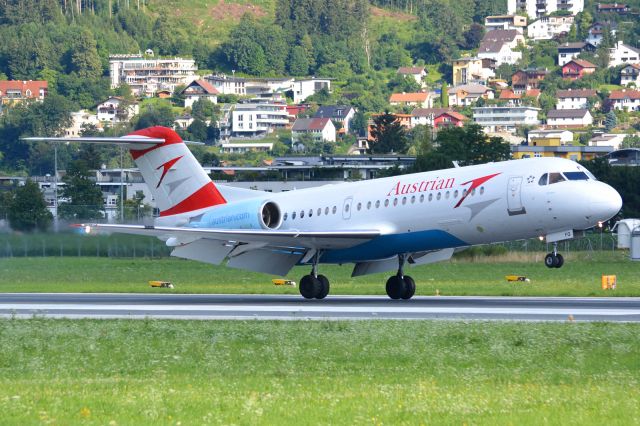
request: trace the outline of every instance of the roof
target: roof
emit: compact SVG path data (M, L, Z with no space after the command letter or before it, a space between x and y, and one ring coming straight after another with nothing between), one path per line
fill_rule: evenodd
M442 115L442 114L447 112L451 112L453 110L450 108L416 108L412 111L411 115L414 117L427 117L432 115L437 116Z
M630 7L626 4L620 4L616 3L612 4L608 4L598 3L597 8L599 10L604 10L611 9L615 10L622 9L626 9Z
M540 95L541 94L541 90L539 89L530 89L525 91L525 96L530 97L538 98Z
M450 93L455 93L462 90L470 94L482 94L492 90L488 87L480 84L463 84L465 85L460 85L452 87L447 91Z
M214 95L219 94L218 90L210 83L205 80L199 79L201 80L196 80L192 82L189 86L196 84L203 88L203 89L207 94L211 94Z
M617 91L612 91L610 94L609 99L614 100L631 99L635 100L640 99L640 90L619 90Z
M389 102L424 102L428 99L429 93L419 92L421 93L395 93L390 96Z
M558 46L558 50L560 51L569 50L580 50L584 49L587 44L586 42L570 42L572 43L567 42Z
M295 122L292 128L293 131L302 131L319 130L323 130L327 124L331 121L329 118L298 118Z
M522 35L516 30L493 30L487 32L483 38L480 44L478 51L479 53L488 52L499 52L504 44L507 43L513 42L517 37Z
M620 41L611 49L616 50L621 47L622 47L628 50L632 51L636 53L640 53L640 49L638 49L634 47Z
M559 119L560 118L583 118L589 111L586 109L559 109L561 110L555 109L557 110L550 110L547 114L547 118Z
M640 70L640 64L639 64L633 63L635 64L629 64L622 69L625 70L628 68L633 68L639 70Z
M346 105L329 105L327 106L320 106L317 111L314 115L315 118L323 118L344 119L351 109L354 109L350 106ZM339 115L338 113L339 111L345 111Z
M398 74L420 74L425 71L425 67L399 67L397 71Z
M500 94L499 99L503 100L520 99L521 95L516 94L510 89L504 89L506 90L502 90Z
M558 90L556 93L556 97L560 99L565 98L586 98L593 97L597 95L597 91L592 89L570 89L568 90Z
M566 63L563 67L565 67L572 62L583 68L596 68L596 65L588 61L581 59L572 59L572 60Z
M21 93L26 93L27 89L31 91L33 96L36 97L39 95L39 90L48 88L48 81L35 81L31 80L27 81L21 80L12 80L10 81L0 81L0 94L4 94L8 90L20 90Z
M449 115L449 116L461 121L467 120L467 117L457 112L453 111L445 111L441 113L434 115L434 118L441 117L439 116L445 115Z

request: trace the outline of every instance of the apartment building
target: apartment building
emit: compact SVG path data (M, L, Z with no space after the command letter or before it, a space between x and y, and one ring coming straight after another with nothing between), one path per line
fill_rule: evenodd
M148 59L138 55L111 55L109 63L111 88L115 88L123 84L130 85L133 95L140 96L154 96L159 90L168 90L174 93L176 86L187 85L197 78L197 67L193 59L174 58L166 59Z

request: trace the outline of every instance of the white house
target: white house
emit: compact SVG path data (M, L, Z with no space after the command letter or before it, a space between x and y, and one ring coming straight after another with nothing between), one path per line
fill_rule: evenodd
M127 100L120 97L111 97L97 106L97 119L101 122L114 124L117 123L129 121L132 117L139 114L139 106L137 101Z
M426 73L425 67L419 67L413 66L411 67L399 67L396 73L408 77L413 77L417 83L421 85L421 86L425 86L424 78L427 76L427 71Z
M597 96L596 90L588 89L570 89L566 90L559 90L556 92L557 104L556 109L587 109L589 105L588 104L589 99Z
M452 106L468 106L473 104L481 98L484 99L494 99L494 94L493 90L486 86L478 84L464 84L448 89L449 99L449 104Z
M476 107L472 108L473 112L473 118L476 123L481 126L486 133L493 133L502 131L511 132L515 132L518 125L527 125L536 126L540 124L538 117L540 108L525 106L488 106L486 107Z
M79 110L79 111L71 113L71 118L72 122L71 126L65 129L65 137L77 137L82 136L83 126L95 126L98 130L102 130L102 126L96 114L92 114L85 110Z
M207 100L213 103L217 103L217 96L219 93L212 84L205 80L200 79L192 82L179 93L184 96L185 107L192 107L197 100Z
M574 16L544 16L530 23L527 27L527 35L530 39L537 40L549 40L562 34L568 34L574 21Z
M125 83L130 86L133 93L138 96L152 96L159 90L167 89L173 92L177 86L188 84L196 78L197 67L193 59L174 58L168 59L147 59L137 55L111 55L109 63L111 87L115 88Z
M568 130L554 129L544 130L538 129L540 130L532 130L528 132L528 141L531 145L533 139L548 139L559 138L562 145L565 145L573 142L573 132Z
M572 16L584 10L584 0L507 0L507 10L509 15L514 15L524 11L531 19L551 14L556 11L568 11Z
M630 64L640 64L640 50L625 44L621 41L618 41L614 47L609 49L609 61L608 68L614 67L619 65Z
M190 114L185 114L179 116L175 118L174 123L174 127L177 129L186 129L193 123L194 119Z
M594 52L596 49L596 47L589 43L583 42L568 42L558 46L558 65L562 66L574 59L576 59L580 53L585 52Z
M259 152L269 152L273 150L273 143L222 143L221 146L221 153L236 153Z
M624 90L613 91L610 93L609 100L611 102L614 109L632 111L640 111L640 90L632 90L622 89Z
M628 85L633 84L637 87L640 87L640 64L632 64L625 67L621 70L621 85Z
M593 124L593 117L587 109L559 109L555 110L550 110L547 114L547 124L557 128L564 127L562 128L577 127L586 127Z
M513 49L519 45L525 45L525 37L516 30L493 30L486 33L479 47L477 56L480 58L486 58L496 60L496 67L504 63L514 64L522 58L522 53L513 51Z
M329 118L336 122L341 123L345 133L349 133L349 126L350 122L353 118L356 112L354 108L350 106L338 105L331 105L329 106L320 106L317 111L314 115L314 118Z
M230 77L224 74L214 75L206 76L205 78L220 94L231 95L243 96L247 95L246 86L246 79L238 77L232 76Z
M596 47L602 42L604 31L608 28L612 37L615 37L617 32L617 24L614 20L610 22L596 22L589 28L587 37L585 40L586 42L591 44Z
M612 147L616 150L620 149L621 145L627 134L608 134L604 133L606 134L601 134L594 137L589 141L589 146L608 146Z
M315 141L336 142L336 130L330 118L298 118L295 122L292 128L292 141L294 144L298 142L302 134L310 134Z
M289 124L288 113L286 109L286 104L264 103L248 103L244 104L236 104L234 109L231 114L232 121L231 128L231 136L240 137L250 137L263 136L271 132L276 129L283 128Z
M292 91L294 103L299 103L311 96L324 89L331 92L331 79L311 78L308 79L296 79L293 83L291 91Z
M524 29L527 24L527 17L518 15L498 15L494 16L489 16L485 17L485 27L486 31L497 30L515 30L522 34Z

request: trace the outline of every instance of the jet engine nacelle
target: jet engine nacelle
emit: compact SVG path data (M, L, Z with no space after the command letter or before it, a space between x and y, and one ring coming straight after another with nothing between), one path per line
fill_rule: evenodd
M282 215L279 207L275 202L262 199L246 200L217 206L205 213L201 217L193 218L188 226L196 228L250 229L278 229L282 223Z

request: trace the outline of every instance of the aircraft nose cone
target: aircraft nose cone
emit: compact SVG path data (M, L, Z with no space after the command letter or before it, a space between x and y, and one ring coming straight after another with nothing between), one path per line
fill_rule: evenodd
M620 210L622 206L622 201L621 197L617 191L609 185L599 182L599 184L591 194L590 201L590 207L593 214L599 221L605 221L616 215Z

